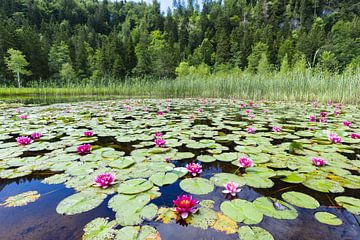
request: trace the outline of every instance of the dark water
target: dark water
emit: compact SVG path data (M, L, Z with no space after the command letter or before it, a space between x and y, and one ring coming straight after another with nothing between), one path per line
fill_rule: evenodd
M106 217L111 220L115 219L115 213L107 207L110 196L97 208L88 212L71 216L65 216L57 214L55 209L59 202L76 191L66 188L63 184L53 185L42 184L41 180L49 176L49 174L34 174L28 177L10 180L0 180L0 202L11 196L28 191L37 191L42 195L37 201L22 207L8 208L0 206L0 240L76 240L81 239L83 232L83 227L92 220L98 217ZM271 178L275 183L274 187L267 189L256 189L244 186L237 197L251 201L262 196L280 198L281 194L287 191L296 191L303 192L316 198L322 206L315 210L304 209L295 207L300 215L294 220L281 220L264 216L262 223L255 225L267 229L277 240L360 240L360 217L349 213L344 208L339 208L334 205L334 198L339 195L346 196L360 197L359 190L348 190L340 194L326 194L311 190L300 184L290 184ZM166 224L159 222L144 222L155 227L160 233L163 240L225 240L238 239L237 234L229 235L210 229L204 230L190 226L182 226L176 223ZM162 196L151 201L159 207L173 207L172 200L183 193L179 186L179 180L175 183L161 188ZM215 162L213 163L202 163L203 169L202 177L209 178L215 173L226 172L232 173L236 171L237 167L229 163ZM332 226L320 223L314 218L314 212L325 211L337 215L344 223L340 226ZM101 138L94 144L102 146L110 146L120 151L124 151L128 155L133 150L132 143L119 143L113 137L108 138ZM219 207L225 198L221 188L217 188L211 194L196 196L197 200L212 199L215 203L215 210L219 212ZM53 101L42 99L37 102L29 98L25 103L38 103L45 104L66 101L63 99L57 99ZM177 148L180 151L190 151L197 155L201 154L201 150L193 150L182 146ZM196 120L195 125L200 124L211 125L211 119ZM176 166L185 166L187 162L195 160L191 159L187 161L173 161ZM232 151L235 144L226 144ZM272 144L276 145L282 143L275 139ZM224 128L223 132L230 133L232 132ZM347 157L355 159L355 154ZM76 99L66 98L70 101L76 101Z

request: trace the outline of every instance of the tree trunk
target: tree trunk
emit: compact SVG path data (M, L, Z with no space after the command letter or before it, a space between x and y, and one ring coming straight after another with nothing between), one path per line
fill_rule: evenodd
M21 88L21 85L20 74L21 73L17 72L17 78L18 84L18 88Z

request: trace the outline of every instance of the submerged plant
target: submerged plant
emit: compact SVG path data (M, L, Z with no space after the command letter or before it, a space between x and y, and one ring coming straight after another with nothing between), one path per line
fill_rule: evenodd
M325 160L321 158L314 157L311 159L313 163L315 166L319 167L323 166L327 164L326 160Z
M31 138L35 140L38 139L40 139L42 136L42 134L37 132L33 132L35 133L31 134Z
M328 136L328 139L333 143L338 144L342 142L342 141L341 137L336 134L332 133L331 132Z
M194 176L198 176L202 171L202 165L198 163L190 163L186 165L186 168L191 175Z
M240 166L244 168L252 167L254 165L253 160L247 157L241 157L239 160Z
M104 189L108 188L109 187L114 184L115 184L115 175L110 173L103 173L101 174L100 174L94 179L95 185Z
M222 193L229 194L234 197L237 193L241 191L241 189L240 189L238 184L232 181L231 182L227 182L229 183L224 184L225 190L221 191L224 192Z
M86 155L91 153L91 145L89 144L84 144L79 146L78 146L76 150L77 150L78 154L80 154L82 156Z
M185 195L185 194L179 197L179 195L176 200L173 200L173 202L175 206L175 211L180 215L182 219L186 219L189 215L189 214L194 213L198 210L197 209L196 207L199 202L190 195Z
M21 137L17 137L16 140L19 145L28 145L34 141L30 138L25 136L19 136Z

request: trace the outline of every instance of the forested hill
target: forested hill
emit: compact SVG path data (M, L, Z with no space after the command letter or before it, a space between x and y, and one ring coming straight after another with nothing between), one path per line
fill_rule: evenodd
M27 68L32 73L26 78L45 81L69 76L75 79L90 79L108 77L121 79L126 76L134 76L175 77L175 70L181 62L190 66L207 65L214 71L219 68L227 68L238 67L255 73L260 65L264 64L273 70L280 69L282 64L291 68L299 61L306 61L307 66L324 68L329 71L341 71L352 62L360 63L360 2L356 0L232 0L216 1L206 0L200 4L195 1L174 1L174 8L164 13L160 13L160 1L154 1L150 4L125 1L68 0L0 0L0 81L13 79L13 74L8 70L5 59L9 48L20 50L30 64Z

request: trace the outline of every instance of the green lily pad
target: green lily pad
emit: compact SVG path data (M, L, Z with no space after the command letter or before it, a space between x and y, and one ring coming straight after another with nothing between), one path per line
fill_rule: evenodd
M216 160L216 158L212 156L208 155L201 155L197 157L197 161L198 160L202 162L215 162Z
M144 225L146 226L127 226L119 230L116 236L115 240L156 240L161 239L159 234L156 230L156 229L150 226Z
M241 186L245 185L245 180L241 177L237 175L229 173L218 173L209 179L214 182L216 186L221 187L225 184L232 181L238 184Z
M185 191L189 193L194 194L200 195L207 194L213 191L214 189L214 184L210 181L206 179L197 177L195 178L189 178L185 179L180 182L180 188Z
M80 213L89 211L99 206L107 196L106 194L98 193L94 191L83 191L85 192L80 192L72 195L64 199L60 202L56 208L56 210L59 214L72 215Z
M262 212L253 205L253 203L240 199L236 199L231 201L226 201L221 204L220 208L223 213L231 218L235 221L239 222L243 222L246 224L257 224L261 222L263 218L263 216Z
M315 215L314 215L317 220L322 223L335 226L338 226L342 224L342 220L337 217L336 215L326 212L316 212Z
M104 218L96 218L90 222L85 225L84 230L84 234L82 238L84 240L113 240L117 231L113 228L117 225L116 221L114 221L108 222L108 220Z
M298 214L295 208L288 204L282 201L276 199L264 197L261 197L256 199L253 203L257 209L265 215L271 217L279 219L295 219L299 215Z
M360 199L354 198L355 197L338 196L340 197L336 197L335 200L339 205L343 207L348 211L354 214L359 215L360 215Z
M314 198L306 194L298 192L292 191L291 192L287 192L282 194L282 198L286 201L294 205L302 208L315 209L319 207L320 205L318 201Z
M40 198L40 194L36 191L30 191L22 193L21 193L7 198L4 202L5 203L0 204L0 206L9 207L15 207L24 206L28 204L29 203L34 202Z
M153 187L153 183L144 179L130 179L132 180L128 180L123 183L120 184L118 190L119 193L128 194L135 194L147 191Z
M254 227L247 226L243 226L239 228L238 233L240 239L243 240L274 240L273 236L267 231L265 229L258 227L252 226Z
M178 175L174 173L166 173L160 172L151 176L149 179L151 181L156 185L159 186L168 185L173 183L178 179Z

